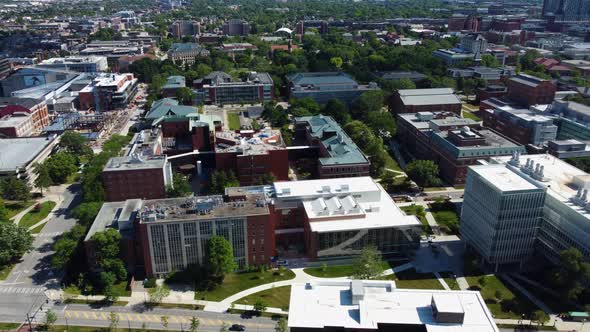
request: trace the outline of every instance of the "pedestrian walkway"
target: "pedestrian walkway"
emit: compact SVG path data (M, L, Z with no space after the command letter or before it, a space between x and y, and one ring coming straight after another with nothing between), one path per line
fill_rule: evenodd
M434 272L434 274L437 279L441 284L445 290L451 290L451 289L446 282L442 277L439 272Z
M464 273L459 272L455 272L456 278L458 285L461 290L468 290L470 286L469 285L466 279L463 274Z
M554 312L546 305L546 304L537 298L527 290L511 278L510 276L506 275L502 275L501 278L507 282L525 296L534 304L539 308L545 312L550 314Z
M414 268L413 264L410 262L385 270L382 274L382 276L386 276L401 272L406 270Z
M442 233L439 226L430 210L431 209L427 206L426 205L425 212L425 218L428 224L431 228L434 234L437 235L441 235Z
M83 319L99 321L111 321L111 313L106 311L84 310L65 310L64 317L71 319ZM119 321L155 323L161 323L163 315L160 315L156 313L136 313L112 312L118 317ZM200 326L215 326L220 327L225 324L231 325L234 324L243 324L243 321L228 319L199 318ZM166 315L167 318L170 323L179 324L190 324L192 316L176 315ZM253 322L247 325L252 328L265 328L274 327L274 324L269 324Z

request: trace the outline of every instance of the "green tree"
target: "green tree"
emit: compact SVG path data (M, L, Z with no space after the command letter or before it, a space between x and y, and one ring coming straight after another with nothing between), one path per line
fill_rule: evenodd
M2 181L2 188L3 197L8 200L12 200L25 201L30 198L30 189L28 185L24 181L20 180L13 176L10 176Z
M33 238L27 229L16 225L13 223L0 223L0 266L4 266L20 258L25 253L32 249Z
M255 182L255 185L268 185L272 184L276 181L276 177L271 173L265 173L257 178Z
M49 310L46 311L45 323L45 327L47 330L51 330L51 328L56 321L57 321L57 317L56 313L49 309Z
M158 286L154 288L149 291L149 304L153 306L155 306L161 303L164 298L170 295L170 288L164 285L162 286Z
M92 149L88 145L87 139L83 136L77 132L73 131L66 131L60 136L59 147L67 152L79 157L82 156L88 156L92 154Z
M38 177L36 177L34 182L35 186L39 188L41 192L41 195L43 195L43 188L47 188L52 184L52 180L49 173L48 167L43 163L34 163L33 168L34 173Z
M255 302L253 306L254 310L258 313L260 314L265 312L267 309L267 304L260 298L258 298Z
M72 154L65 152L59 152L54 154L44 163L47 168L47 171L53 183L57 184L61 184L66 182L67 178L78 170L76 157Z
M501 66L501 65L497 58L494 56L490 54L485 54L481 56L481 63L479 63L483 66L494 68L497 68Z
M208 246L208 267L211 274L217 277L223 277L226 273L233 272L237 268L237 264L235 261L232 247L228 240L221 236L214 236L209 239Z
M189 331L192 332L197 332L198 329L200 324L200 320L197 318L193 316L190 321Z
M51 264L54 268L61 269L65 268L73 257L80 240L86 233L86 227L77 223L71 230L62 234L59 238L53 245L53 249L55 252L51 257Z
M416 88L416 84L411 80L407 78L402 78L398 80L386 81L385 81L381 84L385 90L392 92L392 91L404 89L414 89Z
M288 330L288 326L287 321L284 317L280 317L278 321L277 322L275 329L276 332L287 332Z
M354 119L364 119L369 113L373 112L380 111L384 104L385 97L383 91L379 90L372 90L364 93L355 100L352 105L351 112Z
M5 201L0 198L0 223L9 221L7 208L6 207L4 202Z
M102 206L102 202L89 202L87 203L82 203L74 208L72 211L72 217L78 220L78 224L79 223L86 226L91 224L94 220L98 214Z
M187 87L180 87L176 92L176 98L180 104L185 105L192 105L195 95L191 89Z
M405 170L408 176L413 180L420 186L423 187L438 186L442 183L439 177L439 171L438 166L433 161L429 160L415 160L407 165Z
M374 246L368 246L363 248L359 257L355 259L353 272L353 278L365 280L366 279L372 279L380 276L383 271L384 263L380 253Z
M173 186L167 186L166 191L167 197L182 197L187 195L193 191L187 177L180 173L175 172L173 175Z
M389 138L395 136L396 130L396 123L394 118L392 114L389 112L376 111L368 113L366 122L368 126L372 128L376 135L377 135Z
M217 170L212 173L210 181L208 190L210 194L225 194L225 188L230 187L237 187L240 185L232 170L227 172L222 170Z
M117 327L119 323L119 315L114 312L110 312L109 315L109 331L116 331Z
M556 285L570 301L576 301L584 289L590 278L590 264L585 261L584 257L578 249L572 247L572 248L565 250L560 253L560 260L558 265L553 273L553 277L552 279Z
M536 310L532 315L532 320L537 322L537 325L544 326L550 319L550 318L544 311L540 310Z
M347 107L344 103L337 99L330 99L322 111L322 115L330 116L341 125L344 125L351 121L352 119Z
M168 328L169 320L168 316L164 316L166 315L160 317L161 323L165 330L166 329Z
M340 57L333 57L331 58L330 59L330 64L335 68L339 70L342 67L343 63L343 59Z

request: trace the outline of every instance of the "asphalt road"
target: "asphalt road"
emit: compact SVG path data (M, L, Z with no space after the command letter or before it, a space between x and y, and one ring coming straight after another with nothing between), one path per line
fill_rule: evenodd
M24 321L27 312L33 311L46 301L45 290L59 288L59 281L62 273L51 268L50 261L53 252L51 247L59 235L68 230L76 223L75 219L68 217L67 212L77 204L79 185L72 185L61 194L63 199L54 217L49 220L44 228L36 237L33 243L33 250L23 256L22 261L14 267L7 279L0 283L0 321Z

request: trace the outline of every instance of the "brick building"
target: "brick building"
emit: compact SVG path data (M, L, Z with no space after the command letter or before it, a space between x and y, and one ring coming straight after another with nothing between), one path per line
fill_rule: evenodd
M17 98L9 97L5 98L0 98L0 135L9 138L33 136L39 134L44 128L50 124L47 104L42 100L30 98Z
M288 152L282 138L280 130L274 130L270 128L266 128L259 132L255 132L252 130L243 130L238 133L230 132L217 132L215 136L215 163L216 169L232 170L239 181L241 185L253 185L263 176L270 173L279 181L288 180Z
M479 88L476 91L476 99L479 103L480 102L487 100L491 98L497 98L505 96L507 93L507 89L505 86L501 85L487 85L487 86Z
M548 80L525 74L520 74L514 77L513 77L508 80L508 91L507 98L523 106L529 107L529 106L541 104L551 104L555 96L556 88L555 84Z
M170 163L167 160L166 156L156 156L146 157L136 154L130 156L111 158L104 167L102 174L103 185L105 190L106 201L121 201L134 198L149 199L166 198L166 187L172 184L172 172Z
M368 176L370 171L370 163L359 148L339 125L330 117L319 115L317 116L301 117L295 118L295 136L305 141L310 146L318 146L319 149L316 168L316 177L321 178L353 177L358 176Z
M439 112L424 112L415 114L398 114L398 137L402 146L417 159L425 159L432 160L438 165L441 178L451 184L459 184L464 183L468 165L475 165L479 159L486 160L493 156L510 155L513 151L525 152L523 147L491 130L482 127L481 123L470 119L460 118L451 113Z
M387 192L370 177L281 182L266 186L227 188L225 198L219 195L149 200L134 199L115 203L105 203L95 219L85 239L84 243L90 267L94 265L94 246L91 240L93 235L113 226L122 234L126 264L129 271L145 272L147 276L162 277L173 271L180 271L191 265L205 263L208 241L212 236L222 236L231 243L235 260L240 268L273 263L277 258L290 257L307 257L311 259L333 259L358 255L365 245L373 245L385 255L403 257L410 255L418 248L421 230L421 225L415 216L406 216L395 204ZM293 251L284 241L286 235L300 239Z
M442 111L448 111L460 114L461 110L461 101L454 93L452 89L448 88L434 88L430 89L400 89L393 93L389 101L389 109L396 114L405 113L429 112Z

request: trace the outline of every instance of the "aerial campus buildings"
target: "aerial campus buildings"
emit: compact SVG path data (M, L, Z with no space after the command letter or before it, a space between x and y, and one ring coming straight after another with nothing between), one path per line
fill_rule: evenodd
M521 156L515 153L513 156L494 157L490 159L489 164L470 167L467 178L461 221L461 233L468 245L476 249L485 263L497 269L504 267L522 268L528 260L537 254L553 262L557 262L560 252L571 247L578 249L586 259L590 259L590 204L588 200L588 190L590 186L590 175L551 155L546 154Z
M442 332L446 331L461 332L499 332L492 315L478 291L463 291L404 289L396 288L395 281L341 280L324 280L305 283L296 283L291 286L288 325L291 332L340 331L346 332L367 331Z
M127 248L126 266L132 271L143 271L150 276L160 276L203 262L208 238L217 235L224 236L232 245L234 256L239 266L270 264L278 257L305 257L315 260L330 259L358 254L363 247L370 244L376 246L384 255L404 257L412 253L419 245L421 225L415 216L406 216L394 203L390 196L379 184L369 177L357 177L283 182L276 182L272 185L226 188L225 196L219 195L148 200L134 199L104 204L85 239L85 245L91 265L95 256L91 235L109 228L114 228L122 234L124 244Z

